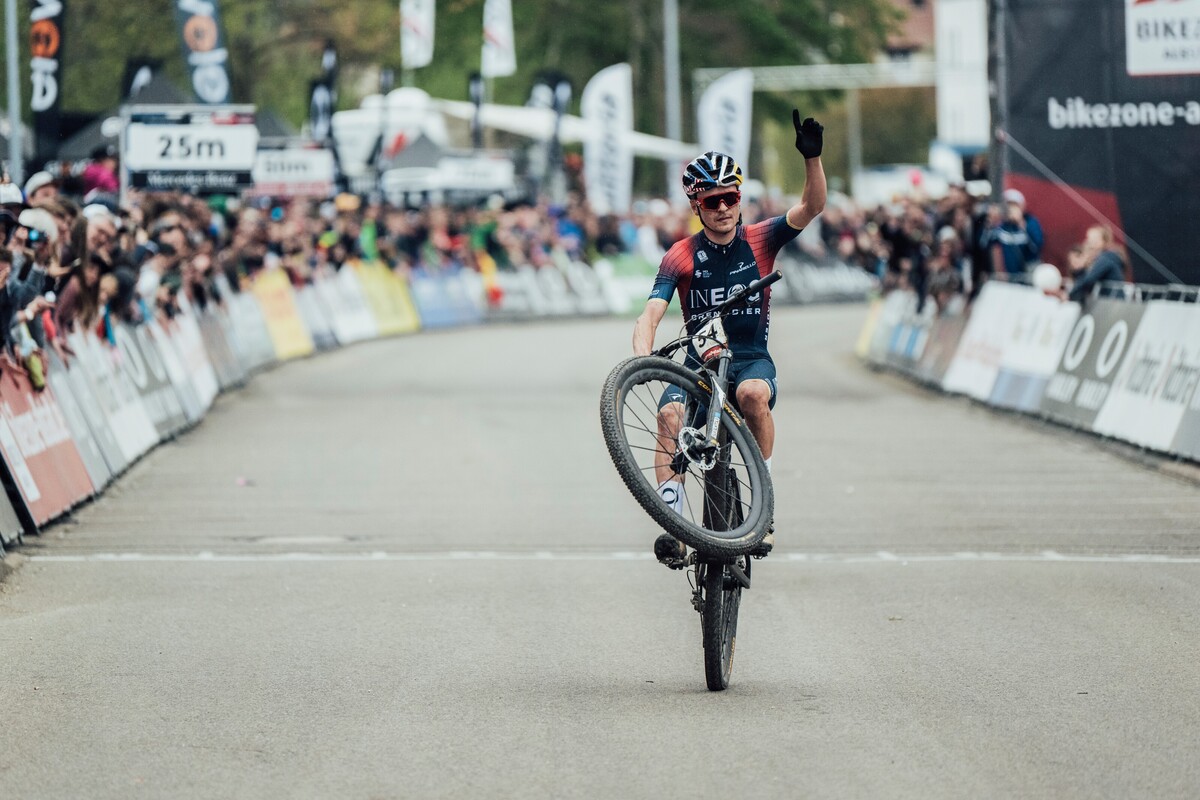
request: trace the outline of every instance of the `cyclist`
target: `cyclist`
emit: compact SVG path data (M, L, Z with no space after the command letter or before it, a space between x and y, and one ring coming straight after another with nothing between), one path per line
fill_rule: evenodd
M741 169L731 156L710 150L686 165L681 180L693 213L698 216L703 230L676 243L664 256L644 311L638 318L633 333L634 355L647 355L652 351L655 333L676 290L688 332L693 334L730 293L771 272L779 249L797 236L825 207L827 188L822 162L823 126L810 117L801 121L798 110L793 110L795 145L805 160L806 181L800 201L783 215L750 225L742 225L740 184L744 181ZM770 470L775 431L771 411L776 399L776 369L767 348L770 316L770 287L750 298L747 306L731 311L724 324L733 356L728 376L737 402ZM655 462L659 496L680 515L687 504L683 476L671 470L671 452L683 420L682 392L669 387L659 402L658 423L660 441L673 444L658 449ZM686 546L667 533L655 542L655 556L666 564L686 556ZM773 528L754 554L763 556L773 548ZM698 367L694 353L689 355L689 366Z

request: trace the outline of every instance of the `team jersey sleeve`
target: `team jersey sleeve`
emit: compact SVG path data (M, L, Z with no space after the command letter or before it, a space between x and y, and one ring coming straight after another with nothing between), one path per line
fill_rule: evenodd
M691 266L691 253L686 240L676 244L665 254L661 263L651 292L648 299L660 299L669 303L681 281Z
M747 226L745 230L745 236L747 240L759 261L760 267L768 265L766 271L770 269L769 265L773 264L775 257L784 246L798 236L801 231L789 224L785 215L772 218Z

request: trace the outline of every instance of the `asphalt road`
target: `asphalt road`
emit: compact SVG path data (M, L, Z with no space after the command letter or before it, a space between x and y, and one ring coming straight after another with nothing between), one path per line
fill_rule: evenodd
M1118 455L1095 440L923 390L862 368L850 355L864 307L776 309L771 344L782 371L775 460L777 551L754 570L755 587L744 596L732 688L721 694L704 690L699 627L683 574L666 572L649 557L655 531L612 470L598 429L598 392L607 370L628 352L630 320L480 328L382 341L286 366L223 398L202 426L146 457L101 499L22 548L28 563L0 585L0 798L317 798L746 796L751 797L1196 797L1200 788L1200 487Z

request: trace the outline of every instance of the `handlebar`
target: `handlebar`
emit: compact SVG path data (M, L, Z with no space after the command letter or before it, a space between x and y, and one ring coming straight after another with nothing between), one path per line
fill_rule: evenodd
M714 309L717 314L722 314L736 304L757 293L764 288L783 278L782 271L777 270L751 283L743 289L731 295Z

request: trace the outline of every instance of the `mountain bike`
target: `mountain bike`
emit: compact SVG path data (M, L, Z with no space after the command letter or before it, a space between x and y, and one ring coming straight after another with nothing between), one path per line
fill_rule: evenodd
M728 397L728 372L732 357L722 320L756 298L760 292L783 276L778 270L744 287L736 287L693 334L685 334L648 356L636 356L619 363L606 378L600 405L602 429L611 458L629 491L655 522L692 549L685 558L671 560L667 566L688 571L694 607L701 615L706 684L714 692L729 687L742 589L750 589L751 563L773 521L773 488L763 457L733 398ZM676 483L684 496L680 513L672 509L659 491L668 481Z

